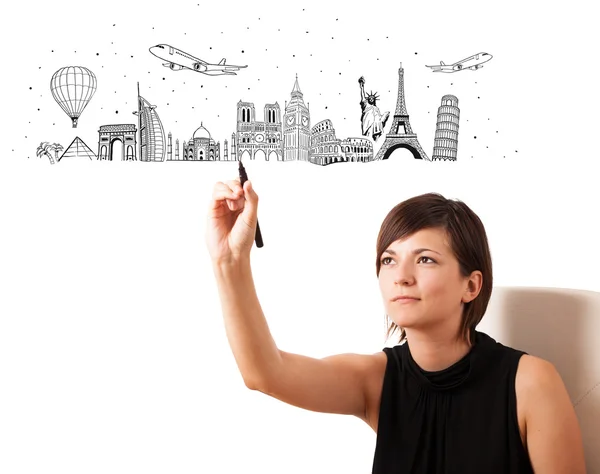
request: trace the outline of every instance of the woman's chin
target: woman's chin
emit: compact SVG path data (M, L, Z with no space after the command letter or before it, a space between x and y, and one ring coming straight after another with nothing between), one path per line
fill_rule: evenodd
M415 319L417 318L405 316L398 316L390 319L396 324L396 325L402 328L412 328L416 325L418 325L418 320Z

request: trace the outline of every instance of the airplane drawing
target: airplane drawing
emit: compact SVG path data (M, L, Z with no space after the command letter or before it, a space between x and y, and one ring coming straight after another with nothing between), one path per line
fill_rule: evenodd
M426 66L432 69L433 72L452 73L468 69L471 70L476 70L482 68L484 63L492 59L492 55L487 53L481 52L453 64L447 65L441 60L440 65Z
M226 59L224 58L217 64L212 64L195 57L185 52L167 44L159 44L150 48L149 51L155 56L165 61L162 65L174 71L178 71L184 69L188 69L208 75L214 76L219 75L238 75L234 72L248 66L238 66L226 64Z

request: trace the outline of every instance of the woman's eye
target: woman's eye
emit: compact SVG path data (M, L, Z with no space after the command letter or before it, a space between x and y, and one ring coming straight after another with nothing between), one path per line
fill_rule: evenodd
M424 259L429 260L423 263L435 263L435 262L432 258L425 256L421 256L420 258L419 256L418 262L423 260ZM384 257L381 259L381 263L382 265L386 265L388 264L387 262L388 260L392 260L391 257Z

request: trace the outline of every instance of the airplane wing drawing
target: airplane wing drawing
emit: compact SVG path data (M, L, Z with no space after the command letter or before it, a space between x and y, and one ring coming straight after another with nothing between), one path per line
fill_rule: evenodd
M237 75L235 71L248 66L239 66L226 64L226 59L224 58L217 64L212 64L191 55L183 51L166 44L160 44L150 48L149 51L155 56L165 61L162 65L169 68L174 71L179 71L185 69L191 70L208 75L214 76L219 75Z
M481 52L453 64L447 65L442 61L437 65L425 66L432 69L433 72L453 73L464 70L477 70L483 67L483 63L491 60L493 56L491 54Z

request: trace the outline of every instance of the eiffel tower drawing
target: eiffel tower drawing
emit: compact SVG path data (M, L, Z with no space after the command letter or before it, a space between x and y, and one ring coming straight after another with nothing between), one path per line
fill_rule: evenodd
M396 109L390 130L387 134L383 144L375 157L375 161L389 158L393 151L398 148L406 148L412 153L415 159L422 159L431 161L419 143L416 135L412 130L405 104L404 85L404 71L402 67L402 63L400 63L400 67L398 71L399 75L398 95Z

